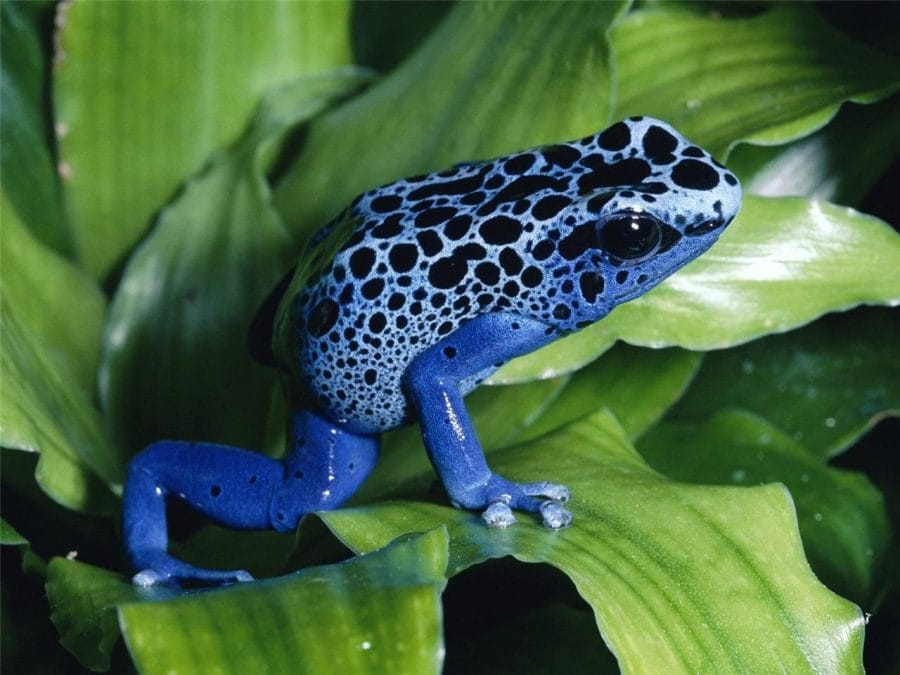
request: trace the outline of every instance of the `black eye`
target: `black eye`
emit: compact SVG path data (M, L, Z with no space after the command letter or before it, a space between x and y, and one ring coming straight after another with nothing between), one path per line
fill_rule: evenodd
M603 248L613 256L624 260L635 261L645 258L657 250L661 242L661 229L656 219L646 214L636 212L630 213L616 214L604 223L599 234Z

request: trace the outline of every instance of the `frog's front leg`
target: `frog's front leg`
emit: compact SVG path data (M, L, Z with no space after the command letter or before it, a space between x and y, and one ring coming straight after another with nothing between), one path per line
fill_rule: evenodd
M168 536L166 504L169 499L178 499L216 522L234 529L291 531L305 513L337 507L352 495L374 467L378 457L378 440L372 436L353 434L311 412L295 414L291 428L291 451L280 461L246 450L217 444L164 441L153 444L134 457L130 465L123 500L123 532L128 556L138 573L133 580L140 585L188 581L212 584L251 580L251 576L243 570L213 570L196 567L175 558L167 552Z
M482 516L488 526L505 527L515 522L512 509L541 514L544 525L556 529L570 525L572 515L560 505L570 497L566 487L547 482L515 483L493 473L488 466L463 402L460 385L467 378L478 377L511 358L534 350L558 337L556 331L541 322L508 313L491 313L476 317L414 359L405 371L404 384L418 412L424 442L431 461L454 504L467 509L482 510Z

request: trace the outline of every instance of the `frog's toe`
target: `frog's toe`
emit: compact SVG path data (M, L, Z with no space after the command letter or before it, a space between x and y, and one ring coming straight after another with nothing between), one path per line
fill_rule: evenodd
M562 529L568 527L572 521L572 516L571 512L564 508L559 501L548 500L541 504L540 509L543 525L552 529Z
M505 528L515 524L516 518L507 502L502 501L498 501L489 505L487 509L481 515L482 519L489 528Z
M565 486L544 481L521 485L522 489L525 495L534 497L541 496L553 501L565 503L570 500L571 494L569 489Z
M483 500L479 504L471 499L461 502L470 508L487 507L482 514L482 519L488 527L497 528L508 527L516 522L514 511L521 511L541 516L543 525L552 529L563 529L572 523L572 514L561 505L570 499L570 491L564 486L544 481L524 484L514 483L494 474L486 487L482 488L479 498Z
M137 586L146 587L169 583L169 578L164 575L162 575L152 569L145 569L132 576L132 583Z

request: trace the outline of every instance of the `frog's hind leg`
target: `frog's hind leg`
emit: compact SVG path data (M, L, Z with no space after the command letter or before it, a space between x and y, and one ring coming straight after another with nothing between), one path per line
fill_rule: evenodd
M192 566L168 554L167 501L171 498L178 499L224 525L242 529L264 529L269 527L268 507L272 495L283 481L284 470L279 462L257 453L221 445L172 441L161 441L150 446L133 458L130 465L123 498L123 534L128 556L138 573L134 578L135 584L144 585L167 582L194 581L208 583L226 583L251 579L250 574L242 570L209 570Z
M251 576L243 570L212 570L196 567L175 558L167 552L168 540L166 505L168 499L177 499L220 524L234 529L291 531L303 515L312 511L335 508L352 495L374 467L378 454L378 441L374 437L350 433L312 413L302 412L294 416L290 437L292 450L280 461L246 450L217 444L164 441L153 444L137 455L130 464L123 500L123 533L128 556L138 573L133 580L140 585L186 581L213 584L250 580Z
M571 521L571 514L560 504L568 500L569 494L566 487L547 482L515 483L492 472L488 466L463 402L460 386L465 379L487 373L510 358L530 352L558 337L558 332L540 322L508 313L491 313L476 317L415 358L404 375L404 384L418 412L425 445L432 463L454 504L465 508L481 510L484 521L491 527L506 527L515 521L512 509L541 514L544 525L555 529L567 526Z

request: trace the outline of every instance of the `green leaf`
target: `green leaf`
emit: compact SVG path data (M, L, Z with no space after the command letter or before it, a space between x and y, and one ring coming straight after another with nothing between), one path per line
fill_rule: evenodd
M92 390L99 357L99 348L106 306L105 300L99 288L89 277L42 244L27 230L5 197L0 197L0 217L3 221L0 265L2 272L4 299L9 301L9 311L22 315L34 343L42 346L71 371L77 384L86 390Z
M881 494L864 475L829 468L771 424L759 417L740 410L722 410L703 422L662 422L640 440L640 452L654 468L675 479L707 484L744 485L784 482L795 502L801 537L813 570L832 589L871 606L876 592L876 574L883 562L891 537L890 527Z
M631 439L637 438L660 417L685 390L699 367L702 359L700 354L679 349L656 350L639 349L621 343L593 363L574 374L561 392L518 440L532 439L572 422L590 413L606 408L614 414Z
M783 4L750 18L722 19L714 15L700 16L667 6L632 13L616 27L612 37L617 64L618 94L615 116L650 115L667 120L694 141L722 159L738 141L767 145L780 144L805 136L828 123L844 101L873 102L900 88L900 62L844 36L818 15L810 5Z
M20 534L4 519L0 517L0 545L9 546L20 546L27 545L28 541Z
M511 555L525 562L547 562L567 574L594 610L600 630L624 672L861 672L863 618L858 608L825 589L810 572L803 552L790 499L783 487L732 488L685 485L673 482L652 471L628 444L623 432L608 413L600 413L541 439L496 453L492 458L495 469L516 480L547 479L567 483L573 490L573 525L564 531L548 531L524 515L514 527L503 530L485 528L478 515L435 504L402 502L380 504L319 514L343 541L360 552L374 549L405 532L446 525L450 534L449 575L487 559Z
M0 129L2 133L2 152L0 158L5 193L23 223L44 243L60 253L68 253L69 243L61 209L58 179L49 143L50 126L45 89L49 55L41 43L41 27L55 10L52 2L3 2L0 6L0 28L2 32L0 68L0 95L4 104L0 107Z
M895 310L868 308L841 315L828 316L798 331L764 338L738 348L710 354L685 396L670 413L672 420L699 421L726 407L741 407L757 413L803 444L815 457L825 458L834 456L855 442L883 417L900 415L900 366L896 354L900 331Z
M133 586L127 578L103 569L65 558L54 558L49 562L46 590L51 609L50 617L59 634L61 644L73 654L84 667L94 670L109 670L111 652L118 641L120 633L116 607L120 603L138 600L144 595L164 597L173 593L166 589L154 589L149 591Z
M440 594L445 584L444 572L447 564L447 534L440 528L422 535L405 538L381 551L335 565L312 568L283 577L156 602L127 604L119 608L122 632L139 670L144 673L202 672L389 673L440 673L443 654Z
M261 301L293 261L294 243L270 204L270 191L263 175L260 156L293 125L308 118L361 84L363 76L349 69L328 75L303 77L265 98L245 137L230 152L216 155L207 168L187 185L178 199L161 213L159 224L130 259L114 300L106 329L100 379L103 405L124 453L162 437L202 439L258 448L276 373L251 361L246 345L247 330Z
M354 4L351 17L354 57L357 64L382 72L389 72L408 56L429 34L453 6L451 2L434 2L430 0L408 0L404 2L363 2Z
M276 189L275 203L291 230L305 237L326 224L358 193L383 183L422 172L443 169L456 162L494 156L533 145L561 141L596 132L608 122L611 76L606 32L625 6L624 2L596 3L458 3L424 44L414 54L375 87L312 124L303 153Z
M0 264L4 291L0 297L0 324L3 336L0 352L0 440L2 448L41 453L35 477L45 492L58 502L73 509L102 512L112 509L112 498L107 486L117 486L122 472L104 432L98 411L93 404L93 382L106 303L95 284L78 270L36 241L1 199L0 204L3 226L0 230Z
M348 3L221 3L110 3L64 4L58 29L54 96L65 199L71 218L76 255L93 275L103 278L149 226L153 215L187 177L199 170L211 152L234 142L263 93L303 73L312 73L349 62Z
M711 250L643 296L616 308L608 317L579 332L508 364L494 377L507 382L557 375L576 369L606 350L617 339L644 346L660 347L673 345L702 350L723 348L800 326L827 312L848 309L860 304L900 304L900 236L882 221L852 210L826 203L799 199L747 197L737 218Z
M746 192L763 196L803 196L852 205L857 204L900 154L900 126L896 121L900 116L900 94L876 105L847 105L827 127L807 137L781 146L767 146L739 145L729 157L729 167L739 177Z

